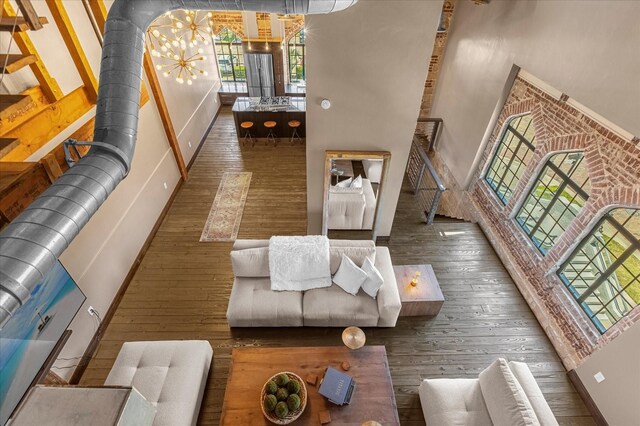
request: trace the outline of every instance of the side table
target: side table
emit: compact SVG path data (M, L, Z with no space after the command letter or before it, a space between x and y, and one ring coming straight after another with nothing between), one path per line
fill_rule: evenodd
M444 302L444 297L434 272L432 266L428 264L422 265L409 265L393 266L402 304L400 316L434 316L438 314ZM415 287L410 284L414 278L416 272L420 272L417 285Z

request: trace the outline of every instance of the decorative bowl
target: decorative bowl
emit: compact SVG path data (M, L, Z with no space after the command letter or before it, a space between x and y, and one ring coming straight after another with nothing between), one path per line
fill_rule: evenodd
M271 422L278 425L287 425L293 422L301 416L305 409L307 401L307 390L304 382L297 374L286 371L284 372L280 372L270 377L263 386L259 402L264 416ZM263 402L267 393L266 387L268 382L277 379L275 378L281 374L287 374L290 381L297 381L300 385L300 390L298 394L301 402L299 407L297 410L289 411L288 415L283 418L276 416L275 411L270 412L265 409Z

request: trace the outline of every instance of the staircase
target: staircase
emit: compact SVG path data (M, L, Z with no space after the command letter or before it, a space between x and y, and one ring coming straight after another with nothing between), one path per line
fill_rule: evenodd
M27 31L36 31L42 29L48 22L47 18L37 16L30 0L17 0L22 17L8 16L8 2L3 1L3 13L0 19L0 33L8 39L14 34L23 33ZM0 123L22 114L35 105L32 99L28 94L18 94L2 93L0 97ZM3 80L5 75L11 74L37 62L37 56L29 53L13 53L7 52L0 54L0 70ZM6 156L14 149L20 145L20 139L3 136L0 140L0 159ZM5 89L7 85L3 85L1 89Z

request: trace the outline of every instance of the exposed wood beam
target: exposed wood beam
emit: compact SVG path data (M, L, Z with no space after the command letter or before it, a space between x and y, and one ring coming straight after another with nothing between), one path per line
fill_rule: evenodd
M149 53L145 51L144 58L144 67L148 82L160 114L162 123L167 137L175 158L183 180L188 180L188 173L174 128L157 76L156 71Z
M32 102L31 98L27 95L20 95L0 94L0 120L4 120L16 114L18 114L21 109L28 108Z
M105 7L104 1L100 0L88 0L90 7L95 19L96 23L103 35L104 33L104 28L106 20L107 14L106 5Z
M22 144L10 152L2 161L24 161L31 155L87 112L94 106L88 97L84 87L79 87L58 101L49 105L37 114L31 117L3 137L11 137L20 139Z
M10 74L15 72L22 68L35 62L38 59L33 55L9 54L0 54L0 73Z
M27 95L32 99L32 103L8 117L4 119L0 120L0 137L8 133L12 130L16 128L39 112L47 107L50 103L43 92L40 86L35 86L21 93L21 95Z
M98 83L93 72L79 40L61 0L45 0L51 12L54 20L69 52L78 71L82 80L90 100L95 103L97 99Z
M27 34L20 32L15 32L13 36L15 42L23 55L35 55L37 59L30 67L48 99L52 102L54 102L62 98L64 95L56 80L50 75L36 49ZM5 18L11 17L15 17L16 15L14 10L8 1L2 1L3 8L2 13Z
M54 150L40 159L40 163L43 165L46 172L51 182L55 182L63 173L63 172L56 158Z
M28 25L30 29L36 31L42 29L43 25L40 21L38 16L30 0L16 0L19 8L22 12L22 14Z
M4 16L0 17L0 32L9 32L13 31L16 32L20 32L29 31L30 28L24 17L18 17L16 21L15 15L13 16ZM47 17L39 17L38 19L41 25L48 24ZM15 30L13 29L15 24Z
M0 158L4 157L6 155L12 150L18 146L20 142L19 139L13 138L0 138Z

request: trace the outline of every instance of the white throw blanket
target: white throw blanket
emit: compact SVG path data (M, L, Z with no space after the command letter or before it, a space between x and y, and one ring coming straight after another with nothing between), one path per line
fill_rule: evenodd
M328 287L332 285L330 265L329 242L327 236L295 236L291 237L281 236L274 236L269 240L269 265L271 284L271 290L278 291L304 291L316 288Z

